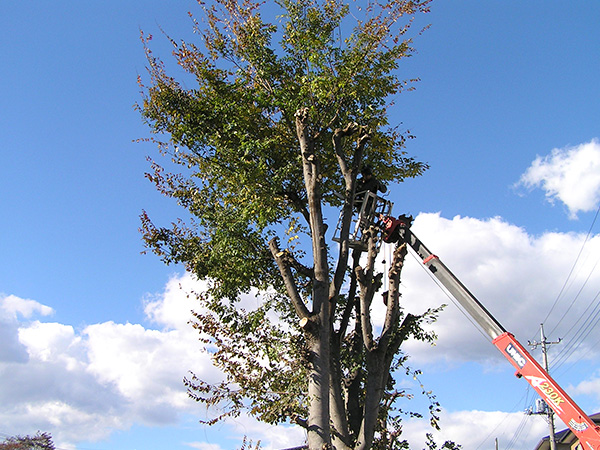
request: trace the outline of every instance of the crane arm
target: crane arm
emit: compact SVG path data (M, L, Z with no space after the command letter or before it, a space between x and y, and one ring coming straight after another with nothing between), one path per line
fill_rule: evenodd
M423 263L481 328L485 332L490 336L492 342L516 369L516 376L525 379L556 414L572 431L587 450L600 450L600 429L550 376L511 333L507 332L504 328L495 318L442 262L439 258L430 251L415 235L410 229L412 218L404 215L398 218L388 217L382 217L383 229L383 240L387 242L406 242L419 257Z

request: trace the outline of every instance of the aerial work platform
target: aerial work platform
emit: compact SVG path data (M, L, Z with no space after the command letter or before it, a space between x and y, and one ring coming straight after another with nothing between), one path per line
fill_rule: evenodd
M372 225L377 223L381 217L386 217L391 215L393 204L392 202L369 191L358 193L355 203L355 207L358 211L358 214L353 215L352 222L350 227L349 244L351 248L358 249L365 251L367 248L367 237L366 233ZM336 242L340 243L340 238L342 222L342 215L341 213L332 239Z

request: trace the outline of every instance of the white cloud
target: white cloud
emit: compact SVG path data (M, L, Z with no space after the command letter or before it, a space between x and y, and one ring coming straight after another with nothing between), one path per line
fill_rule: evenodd
M26 348L31 358L44 362L64 360L67 370L72 370L80 361L83 352L76 350L82 338L76 336L73 327L56 323L43 323L36 321L28 326L19 328L19 340Z
M261 422L251 417L244 415L234 418L230 417L224 420L228 431L227 438L231 440L231 444L226 448L239 448L243 439L246 438L247 444L252 444L251 449L260 441L260 448L263 450L276 450L284 448L291 448L300 446L306 444L306 433L304 429L296 425L271 425ZM219 450L219 446L213 443L199 442L192 442L185 444L191 447L210 450L214 449Z
M545 233L539 236L531 236L523 229L496 218L482 220L457 216L450 220L435 214L420 214L416 219L412 229L428 248L440 258L505 328L524 343L539 336L539 326L551 309L573 265L585 239L584 235L565 233ZM402 303L408 312L417 313L444 303L448 304L434 328L439 337L436 348L413 342L404 347L420 362L446 361L453 362L470 360L483 361L501 358L500 354L435 283L419 261L409 255L402 276ZM569 338L568 330L593 302L596 293L600 291L600 272L594 270L600 254L600 236L594 236L587 242L569 283L546 323L546 332L554 331L550 339L560 337ZM591 349L593 339L589 338L581 345L581 351L588 351L588 359L597 356Z
M193 448L201 450L223 450L221 446L217 444L208 443L202 442L192 442L190 443L186 443L185 445L190 447Z
M162 314L148 312L148 318L162 330L149 329L139 324L120 324L109 322L90 325L80 330L64 324L21 320L17 314L26 319L36 314L48 315L53 309L34 301L20 299L14 296L4 297L0 305L0 405L0 422L5 428L21 434L35 433L38 429L51 432L55 440L62 448L71 447L76 441L104 439L114 430L127 428L133 424L160 424L175 423L181 413L195 411L198 405L187 396L182 380L190 369L207 380L217 382L223 375L211 364L209 355L203 352L194 330L187 324L194 297L188 298L184 291L176 289L172 285L192 282L189 276L185 275L178 279L171 279L163 296L155 296L155 311L162 310ZM167 316L167 310L176 303L181 308ZM177 314L181 315L187 307L187 318L177 321Z
M236 418L227 418L223 426L227 428L227 437L230 442L228 445L223 443L219 444L212 442L188 442L184 444L189 447L204 450L220 450L224 448L240 448L243 440L245 437L248 448L253 449L260 441L260 449L265 450L277 450L287 448L294 448L306 444L306 433L304 429L298 426L292 425L271 425L260 422L249 416L242 415Z
M0 349L11 348L11 353L0 353L0 422L16 433L28 434L39 429L50 431L63 449L77 442L106 438L113 430L129 428L132 424L173 424L182 413L203 413L195 402L188 399L181 381L190 369L206 380L218 381L222 375L212 365L207 354L201 351L196 333L188 323L197 304L192 291L202 291L205 287L187 274L169 280L163 293L145 300L145 313L156 330L140 324L104 322L77 329L69 325L24 319L51 312L51 308L32 301L13 300L2 303ZM419 214L412 229L433 252L437 254L508 330L514 333L523 342L538 336L538 325L550 310L583 243L585 236L567 233L547 233L533 237L523 229L497 218L482 220L462 217L444 218L439 214ZM437 347L409 343L405 348L413 357L414 364L496 360L500 364L508 364L493 347L459 311L455 305L450 304L434 326L439 338ZM587 243L572 278L548 323L548 332L565 313L567 318L549 338L563 337L572 317L581 317L595 294L600 291L600 276L592 270L600 254L600 237L594 236ZM408 312L417 313L450 301L423 270L420 263L409 256L402 277L403 305ZM245 435L261 440L265 449L293 447L304 442L304 431L297 427L272 427L243 416L226 424L228 434L238 442ZM443 431L456 430L456 441L471 443L489 433L491 425L503 420L503 413L445 413ZM589 358L598 357L591 345L584 341L579 352ZM584 393L596 388L597 379L576 387ZM254 293L243 300L244 306L251 309L258 301ZM189 442L188 446L210 450L212 443ZM577 302L570 304L589 275L589 279ZM534 441L545 432L531 431ZM471 432L475 423L478 435Z
M216 383L224 377L212 364L209 355L202 350L196 331L188 323L192 318L191 310L198 306L194 292L203 292L206 286L187 274L170 278L163 293L148 297L144 302L146 317L157 329L151 329L140 324L106 322L90 325L79 330L61 323L21 320L38 314L45 315L52 313L53 309L32 300L24 300L14 296L3 297L0 308L0 335L0 423L15 434L31 434L39 430L50 431L58 447L72 449L78 441L105 440L114 430L127 429L134 424L149 425L174 424L182 414L209 414L188 396L181 380L190 370L206 381ZM232 446L238 446L245 434L261 440L265 449L290 447L303 440L304 433L297 427L275 427L259 423L252 419L240 417L225 424L231 432ZM184 445L205 450L218 450L214 443L192 442ZM253 294L244 297L241 304L248 309L257 306L259 299Z
M149 330L137 324L117 324L108 322L89 326L84 331L88 352L89 363L87 370L102 383L114 386L119 393L130 402L138 417L148 423L166 423L173 422L179 412L193 409L195 405L188 397L182 384L182 379L190 369L207 381L217 382L223 377L211 363L209 355L203 352L196 337L185 330L173 330L167 331Z
M519 184L529 188L539 187L544 191L547 198L551 203L558 199L568 208L571 218L575 218L578 212L585 212L595 210L600 202L600 141L594 139L589 142L577 146L560 149L553 149L550 155L542 157L538 156L527 170L521 177Z
M567 390L570 395L577 396L580 398L586 398L592 405L589 410L592 411L600 411L600 371L597 371L590 375L588 379L582 381L575 386L568 386Z
M20 298L14 295L11 295L0 298L0 310L11 317L16 318L18 314L26 318L30 318L35 312L44 316L50 315L54 312L52 308L42 304L33 300L25 299Z
M193 319L192 310L197 309L196 294L202 294L207 288L206 282L197 280L187 272L181 276L174 276L170 278L165 287L164 292L157 295L148 296L145 300L144 305L144 311L147 317L152 323L156 324L165 329L175 329L185 331L190 331L189 321Z
M53 313L52 308L32 300L24 299L18 297L14 295L4 296L0 295L0 362L27 362L28 354L26 347L19 342L18 334L19 324L19 316L22 318L30 318L36 314L46 316Z

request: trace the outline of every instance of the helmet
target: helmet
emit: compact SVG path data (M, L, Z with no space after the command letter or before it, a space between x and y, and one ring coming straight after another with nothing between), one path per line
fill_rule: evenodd
M363 176L372 175L372 169L370 165L364 165L362 169L361 168L361 173Z

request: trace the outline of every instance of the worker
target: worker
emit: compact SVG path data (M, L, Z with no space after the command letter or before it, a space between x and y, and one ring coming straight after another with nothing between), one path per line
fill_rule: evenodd
M356 190L357 194L364 194L367 190L375 194L379 191L383 193L387 192L387 188L385 184L379 181L373 176L372 169L370 166L367 165L362 168L361 173L362 177L358 181Z
M366 192L371 192L376 195L378 191L384 193L387 191L386 185L378 180L373 176L372 169L369 165L365 165L361 170L362 177L358 180L357 185L356 192L355 205L356 209L360 211Z

